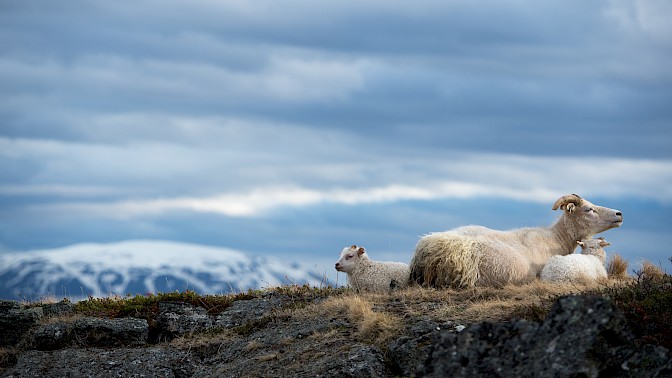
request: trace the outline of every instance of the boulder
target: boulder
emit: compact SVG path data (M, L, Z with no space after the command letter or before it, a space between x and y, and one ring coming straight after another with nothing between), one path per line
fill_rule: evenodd
M68 346L95 347L141 346L147 343L149 326L146 320L133 318L110 319L100 318L83 318L75 321L69 321L58 322L41 326L36 329L34 339L35 348L39 350L52 350L64 348Z
M566 296L556 301L545 320L541 324L520 320L504 323L483 322L472 325L460 333L443 332L437 335L429 357L417 372L417 376L444 377L502 376L541 377L574 376L613 376L633 377L650 376L672 376L672 358L665 348L653 345L638 347L626 326L625 317L612 302L602 297L592 296Z
M42 308L38 307L28 308L21 307L17 302L1 300L0 303L0 347L7 347L16 345L23 337L32 328L43 318Z
M217 316L215 323L216 327L229 328L238 327L252 321L258 320L267 315L274 309L281 307L282 303L282 299L275 297L268 298L258 298L246 300L240 300L236 301L229 307Z
M66 349L54 351L29 351L19 356L16 365L2 377L42 377L46 378L69 377L113 378L122 377L170 378L191 376L193 369L193 363L187 353L155 347L153 348L120 348L110 349L104 348Z
M161 302L158 304L159 314L156 321L156 327L158 332L157 341L165 340L169 340L186 334L190 334L204 331L213 327L213 321L204 308L191 305L186 303L172 302Z

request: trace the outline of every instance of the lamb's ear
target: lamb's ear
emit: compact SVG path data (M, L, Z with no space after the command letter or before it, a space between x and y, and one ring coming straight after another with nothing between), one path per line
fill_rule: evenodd
M577 243L576 241L577 245L581 247L581 248L585 248L585 243L582 241L577 241Z
M600 247L604 247L612 245L611 244L602 238L599 239L601 239L600 244L599 242Z
M366 252L365 248L363 247L359 247L359 249L357 251L358 255L360 256Z
M569 194L571 195L566 195L559 198L553 205L552 210L556 210L559 209L567 211L568 213L572 213L576 207L581 205L583 203L583 199L579 196L575 194Z

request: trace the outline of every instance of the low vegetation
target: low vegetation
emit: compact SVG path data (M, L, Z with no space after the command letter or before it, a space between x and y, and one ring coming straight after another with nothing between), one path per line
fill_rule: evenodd
M644 262L641 269L635 271L634 278L621 285L612 285L593 293L608 296L623 311L630 326L638 339L644 343L659 344L672 351L672 276L664 272L660 267L648 262Z
M359 293L347 288L317 287L292 285L228 295L199 295L191 291L120 297L90 298L74 304L75 316L89 316L117 318L130 316L149 320L150 328L158 316L158 303L164 301L181 302L203 307L211 316L220 313L237 301L276 296L285 297L284 306L262 318L231 329L188 335L169 341L174 347L211 353L226 340L238 339L245 343L244 352L253 354L264 349L264 340L251 337L258 331L277 323L297 324L298 328L316 318L333 319L335 326L315 332L309 337L322 339L325 346L341 346L351 341L378 346L384 351L389 341L408 332L409 325L421 318L439 323L459 327L482 321L507 321L517 317L537 322L544 318L558 297L570 294L600 295L610 298L624 313L637 339L642 342L663 345L672 351L672 278L659 267L649 263L644 264L629 276L622 271L628 264L616 257L611 260L610 278L596 283L550 283L537 280L527 285L511 285L500 288L477 287L465 289L424 289L416 286L387 293ZM8 355L16 353L0 349L0 359L7 365ZM265 354L255 357L262 359L275 357ZM282 346L282 339L275 344Z

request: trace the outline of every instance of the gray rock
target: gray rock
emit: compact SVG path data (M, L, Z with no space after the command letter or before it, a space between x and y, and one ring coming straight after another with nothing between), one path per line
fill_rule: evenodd
M385 365L383 353L376 347L357 343L352 345L346 351L322 351L314 349L308 349L298 346L296 350L291 346L287 346L287 350L280 349L262 350L256 355L246 355L245 348L237 342L233 342L222 349L220 354L227 357L223 359L219 357L209 361L207 365L201 367L191 378L222 377L240 377L244 376L257 377L297 376L304 377L392 377Z
M414 377L417 370L422 368L422 361L426 360L429 356L429 351L431 346L429 337L424 339L420 338L414 338L407 336L403 336L395 340L390 343L388 352L395 371L400 375L406 377ZM424 341L424 345L419 344Z
M338 375L349 377L360 377L364 378L371 377L379 377L388 376L384 362L383 354L377 347L371 346L363 346L358 348L354 348L349 352L347 357L343 362Z
M114 319L94 318L84 318L71 322L59 322L45 325L37 328L34 337L35 348L39 350L52 350L64 348L69 346L92 347L142 346L147 343L149 326L146 320L131 318Z
M43 310L44 315L48 317L64 316L69 315L74 313L75 305L68 301L61 301L61 302L49 304L45 304L41 306Z
M10 310L18 310L20 309L20 305L19 303L15 301L7 300L0 299L0 315L4 314Z
M158 329L158 336L156 341L169 340L187 334L191 334L204 331L213 327L213 321L204 308L190 305L191 304L172 302L159 302L159 315L156 321L156 326Z
M48 324L37 328L34 335L34 345L37 350L54 350L64 348L70 344L71 344L74 339L74 335L72 334L73 328L73 323L59 322L58 323Z
M540 324L519 320L508 323L482 323L474 324L458 334L443 332L437 337L428 359L418 372L418 376L451 376L455 377L480 376L510 376L533 377L582 376L592 377L603 376L639 377L644 376L664 376L672 373L672 359L666 349L658 346L637 347L627 328L624 316L613 303L603 297L579 296L567 296L556 301L547 318Z
M73 333L78 343L84 346L98 346L102 347L117 346L136 346L145 345L147 342L149 326L146 320L133 318L110 319L92 318L83 318L74 322Z
M2 301L5 303L0 304L0 347L13 346L17 344L29 330L35 326L43 317L42 309L38 307L32 308L22 308L16 302L6 301Z
M417 370L422 367L422 363L429 357L430 350L432 346L433 337L443 329L447 329L453 324L449 322L440 323L424 318L412 322L409 330L411 336L403 336L392 341L388 346L388 355L392 369L398 374L405 377L411 377L415 376Z
M258 320L267 315L275 308L279 308L282 304L282 299L275 297L271 297L269 298L258 298L247 300L240 300L236 301L228 308L217 316L215 323L216 327L231 328L243 325L251 321Z
M29 351L21 355L13 368L5 372L2 376L6 378L33 377L55 378L68 377L96 378L139 377L151 378L168 377L189 377L193 368L193 362L187 354L183 352L165 350L161 348L107 349L89 348L91 349L66 349L48 352L38 351Z

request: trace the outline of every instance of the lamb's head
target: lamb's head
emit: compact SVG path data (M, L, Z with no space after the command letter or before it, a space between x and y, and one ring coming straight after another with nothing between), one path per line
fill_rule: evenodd
M594 239L587 239L576 242L582 249L582 254L591 255L597 256L603 263L606 259L606 253L603 248L611 244L601 237Z
M622 226L623 216L621 212L617 210L595 205L575 194L571 194L559 198L552 207L553 210L564 210L565 224L573 230L579 238L583 239L613 228Z
M342 272L352 272L362 259L368 259L368 256L364 247L358 247L357 245L353 245L343 249L340 255L340 259L336 262L335 267L336 270Z

